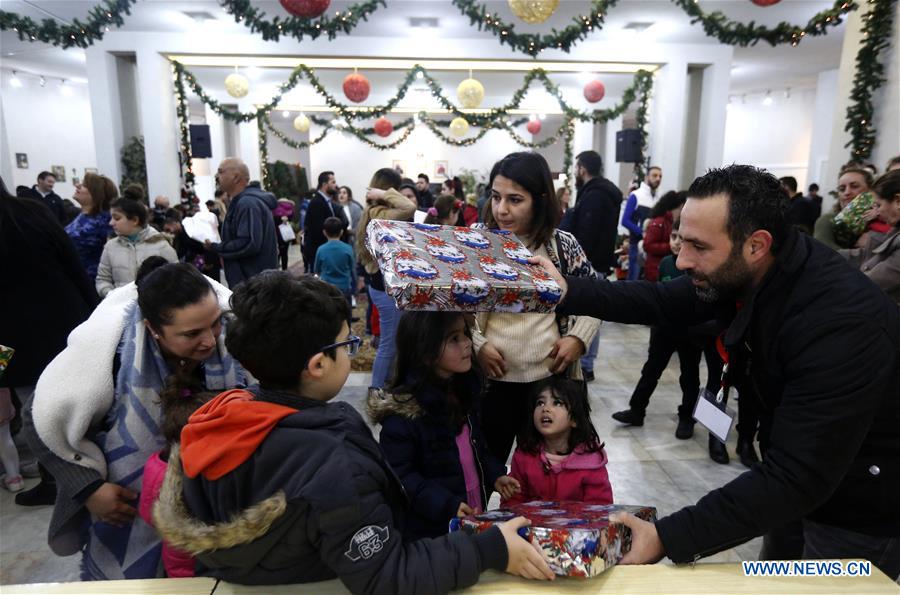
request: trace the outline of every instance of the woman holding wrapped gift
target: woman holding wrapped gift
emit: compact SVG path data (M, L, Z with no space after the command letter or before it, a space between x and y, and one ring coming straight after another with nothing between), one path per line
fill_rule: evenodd
M835 249L861 247L869 240L867 233L872 232L879 238L890 231L890 226L878 219L878 209L870 189L874 181L872 173L867 169L853 166L842 168L838 182L838 199L833 212L824 214L816 221L814 235L816 239Z
M530 419L529 397L536 383L554 374L566 374L579 379L581 374L579 363L601 322L591 317L558 317L554 314L523 314L490 312L477 314L473 340L478 360L489 379L483 407L483 426L490 450L501 461L506 462L515 436ZM491 208L485 211L485 227L513 232L535 255L541 255L560 265L569 275L597 278L596 274L577 240L571 234L558 230L560 210L547 161L535 152L516 152L508 155L494 165L490 174Z
M382 276L377 263L365 246L366 228L370 220L375 219L402 221L410 221L417 207L415 200L411 200L399 192L402 181L401 175L391 168L383 168L376 171L370 182L366 197L366 206L360 219L356 242L356 252L359 263L363 266L369 279L369 297L378 309L381 334L373 366L371 385L374 388L383 388L392 366L396 350L394 342L394 336L399 318L399 312L393 299L386 293Z
M59 556L82 553L82 580L149 578L160 576L161 541L155 530L135 514L142 486L142 473L148 458L165 444L160 431L162 419L159 394L170 374L185 375L207 390L220 391L244 384L243 368L225 351L222 312L227 309L231 292L186 263L167 264L159 257L149 257L138 270L137 281L111 292L91 316L69 335L68 345L46 368L37 383L31 411L25 410L26 437L36 457L56 478L58 493L49 529L49 546Z

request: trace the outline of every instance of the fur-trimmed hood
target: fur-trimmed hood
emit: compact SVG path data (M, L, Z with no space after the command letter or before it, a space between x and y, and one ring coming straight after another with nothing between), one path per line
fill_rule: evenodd
M272 525L286 512L287 504L284 492L280 491L237 514L230 521L211 525L192 517L188 511L182 497L183 473L178 446L173 445L169 458L167 471L160 491L159 498L153 507L153 522L156 529L168 544L195 556L204 552L227 549L249 544L267 533Z
M366 405L366 411L371 423L379 424L390 415L398 415L411 419L415 419L424 415L425 411L413 395L409 394L395 394L387 390L373 388L369 390Z

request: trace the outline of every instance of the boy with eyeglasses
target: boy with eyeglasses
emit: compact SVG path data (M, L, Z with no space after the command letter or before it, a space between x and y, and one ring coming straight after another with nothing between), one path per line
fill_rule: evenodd
M260 383L256 390L224 392L193 415L182 433L180 451L171 452L167 475L154 512L154 524L168 543L197 557L198 573L242 584L302 583L338 578L354 593L441 593L475 584L481 571L492 568L532 578L550 579L554 576L537 550L515 533L529 522L519 517L479 536L457 533L408 543L401 534L408 504L403 489L359 413L346 402L330 403L345 383L360 340L348 333L346 300L337 288L312 277L294 278L282 271L267 271L238 286L232 298L233 319L229 323L225 346Z

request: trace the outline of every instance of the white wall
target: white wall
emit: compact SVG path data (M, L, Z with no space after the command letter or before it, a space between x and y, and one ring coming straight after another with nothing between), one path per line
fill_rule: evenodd
M65 166L65 182L57 181L55 192L65 198L70 198L75 191L72 183L73 167L78 178L83 178L85 168L97 168L90 104L86 84L65 82L72 95L66 96L61 93L60 80L48 78L45 87L40 87L37 77L18 74L23 87L15 88L10 86L11 71L3 70L0 82L0 100L3 104L4 126L0 140L5 146L3 157L11 161L2 170L10 172L11 179L5 179L9 190L14 194L17 185L34 186L38 174L56 165ZM27 153L29 168L19 169L15 161L15 153Z
M767 107L762 104L763 94L747 94L745 103L739 98L734 99L728 109L725 132L724 163L752 164L766 169L777 176L795 176L800 187L805 189L808 179L808 166L816 98L815 89L793 89L788 100L782 91L772 91L773 104Z

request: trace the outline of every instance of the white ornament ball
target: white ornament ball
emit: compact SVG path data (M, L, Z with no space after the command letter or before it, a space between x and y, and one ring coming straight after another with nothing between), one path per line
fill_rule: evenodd
M465 119L461 117L457 117L452 120L449 127L451 132L454 136L461 137L465 136L468 131L469 127L468 123Z
M235 98L243 98L249 93L249 80L241 74L237 73L232 73L227 76L225 80L225 87L228 94Z
M309 131L310 127L310 121L308 117L302 114L300 114L294 119L293 124L294 129L301 133L305 133Z
M530 24L538 24L543 22L552 15L558 6L560 0L508 0L509 7L514 14L522 20Z
M471 109L478 108L484 98L485 91L483 85L477 80L473 78L464 79L458 86L457 91L457 97L460 103L464 108Z

